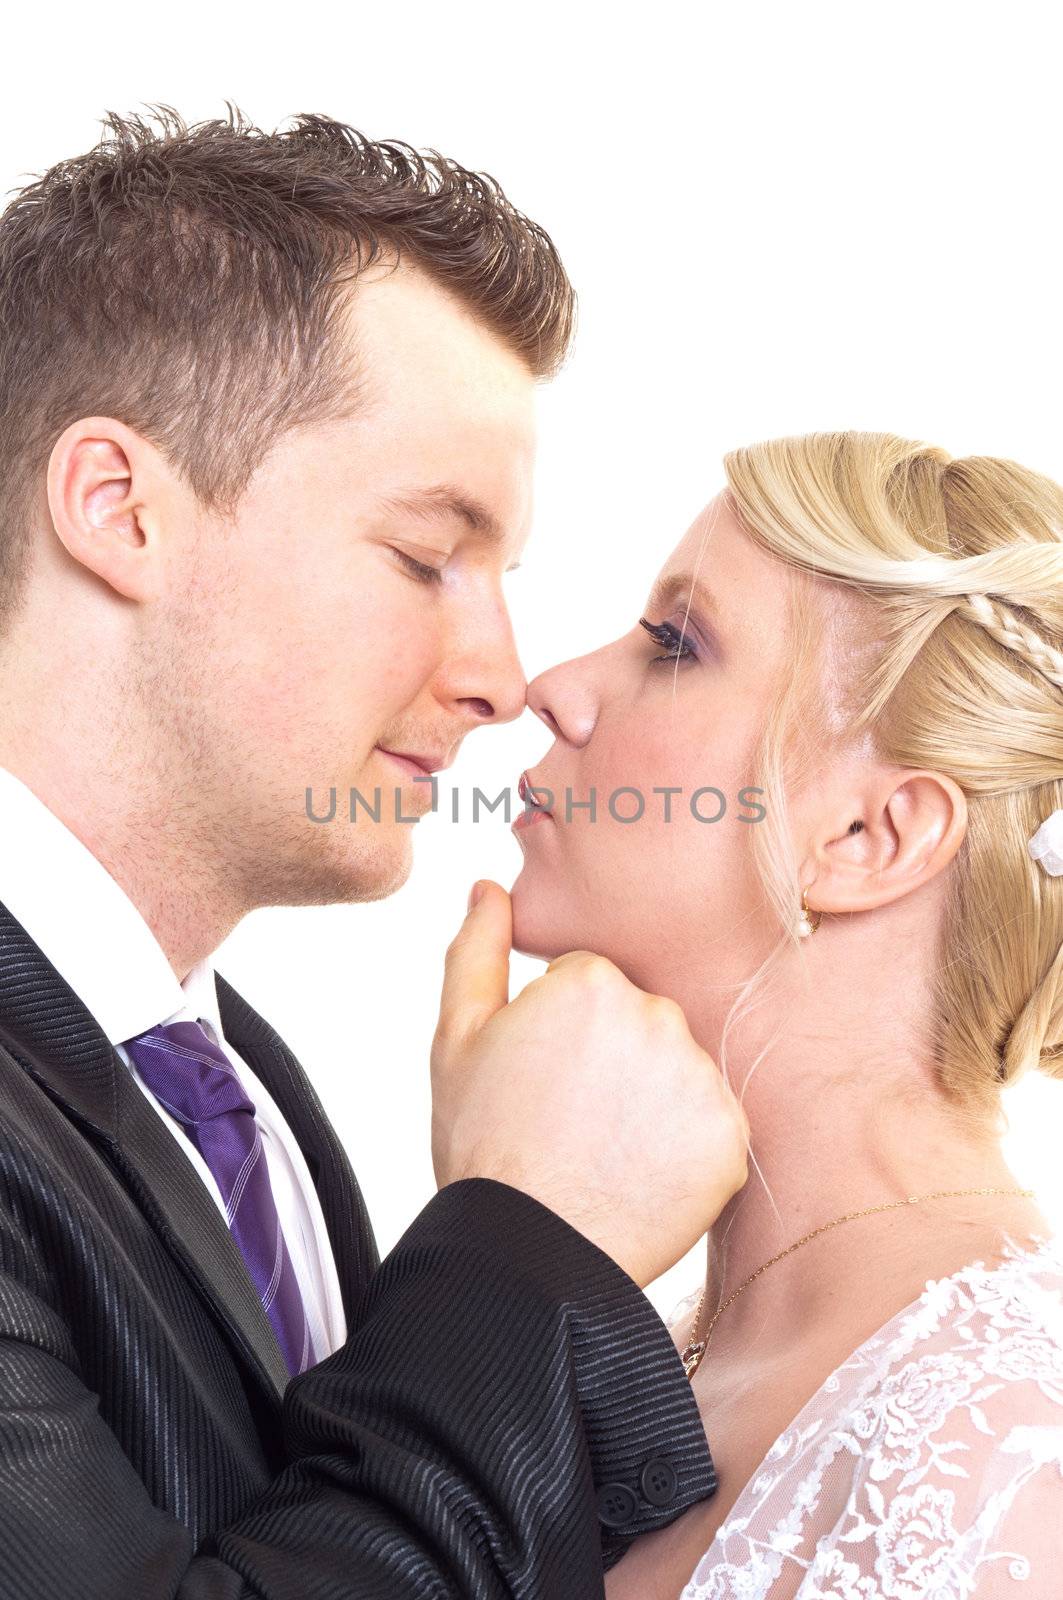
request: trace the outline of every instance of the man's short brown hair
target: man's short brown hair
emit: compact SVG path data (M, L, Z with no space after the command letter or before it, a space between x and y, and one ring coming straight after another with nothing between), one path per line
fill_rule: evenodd
M266 134L227 101L229 116L188 126L171 106L153 105L151 119L107 113L101 141L85 154L60 162L19 192L0 218L0 477L4 485L5 526L0 532L0 617L17 605L36 495L55 439L79 416L113 415L161 449L207 509L231 515L257 466L284 432L346 414L357 404L358 375L341 356L337 327L349 284L376 259L397 257L417 265L461 301L541 378L554 374L567 352L574 322L575 296L550 237L511 205L493 178L398 142L377 142L324 114L299 114L290 128Z

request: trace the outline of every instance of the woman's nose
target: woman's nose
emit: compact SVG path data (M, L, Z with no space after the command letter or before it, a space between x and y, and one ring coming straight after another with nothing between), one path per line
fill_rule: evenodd
M598 711L598 701L592 657L585 656L554 665L533 679L527 688L527 704L554 735L576 746L584 745L593 733Z

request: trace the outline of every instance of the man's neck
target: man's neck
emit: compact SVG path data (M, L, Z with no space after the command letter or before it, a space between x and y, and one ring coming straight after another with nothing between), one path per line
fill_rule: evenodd
M16 747L6 740L0 744L0 764L22 781L95 857L128 896L154 934L180 982L196 962L211 954L238 922L243 913L221 902L217 875L212 875L185 819L156 792L143 772L132 771L112 777L98 765L78 764L72 754L60 762L51 761L41 746Z

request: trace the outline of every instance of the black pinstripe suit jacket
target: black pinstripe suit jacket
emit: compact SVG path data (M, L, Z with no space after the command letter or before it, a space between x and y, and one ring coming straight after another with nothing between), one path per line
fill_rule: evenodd
M250 1600L393 1600L397 1597L570 1600L602 1596L602 1572L638 1533L660 1526L715 1489L714 1472L692 1397L670 1339L646 1300L612 1261L550 1211L513 1188L480 1179L451 1185L432 1200L382 1265L354 1175L300 1066L272 1028L219 976L223 1030L267 1086L294 1130L318 1189L337 1262L349 1328L348 1343L308 1373L287 1384L277 1344L234 1242L201 1181L87 1010L6 908L0 904L0 1597L4 1600Z

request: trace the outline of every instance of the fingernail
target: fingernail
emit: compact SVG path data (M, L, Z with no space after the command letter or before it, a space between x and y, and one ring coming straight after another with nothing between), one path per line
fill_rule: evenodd
M478 902L484 891L484 887L482 881L477 881L472 887L469 897L467 911L471 911Z

